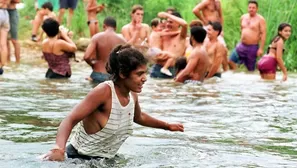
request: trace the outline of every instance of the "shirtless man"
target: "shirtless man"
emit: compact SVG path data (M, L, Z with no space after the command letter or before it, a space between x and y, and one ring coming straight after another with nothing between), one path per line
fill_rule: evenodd
M210 60L210 65L208 74L206 77L206 78L210 78L215 76L220 77L221 77L220 66L222 64L224 53L225 55L225 49L223 45L218 41L218 37L220 34L222 30L222 27L220 23L218 22L210 22L207 28L207 32L209 41L206 44L206 48L208 56Z
M176 35L180 33L180 31L172 32L168 32L162 31L165 29L162 29L161 24L162 20L158 18L156 18L151 21L151 33L149 37L149 48L147 52L147 54L151 60L155 59L155 56L161 53L162 49L162 40L161 38L165 36L171 36Z
M8 33L10 29L9 19L9 15L7 11L8 4L10 3L10 0L0 0L0 75L3 74L3 66L6 65L7 61L8 54L7 39Z
M152 68L152 73L149 75L154 78L173 78L173 76L169 76L165 74L160 72L163 67L169 59L173 58L176 59L176 58L184 55L186 47L185 42L187 35L187 22L183 19L182 19L180 14L178 12L174 12L171 14L164 12L160 12L157 17L163 18L167 18L166 27L165 32L176 32L180 30L178 34L170 36L163 36L162 39L162 50L163 50L161 54L157 55L156 59L156 63ZM174 66L175 62L171 62L173 63L168 67L168 70L172 73L170 74L175 74L173 66ZM181 26L181 29L178 28Z
M219 22L223 27L223 16L221 4L220 0L204 0L196 6L195 7L193 10L193 12L197 17L199 19L203 22L204 27L207 28L207 26L209 23L210 22ZM218 39L224 46L225 47L225 51L223 56L223 60L222 65L223 63L223 69L226 70L228 69L228 60L227 56L228 52L227 46L223 37L223 30L218 38ZM202 11L202 15L201 13Z
M195 6L194 10L193 8L193 12L197 17L197 18L201 20L206 27L210 21L212 22L219 21L223 26L223 18L221 4L219 0L202 0L202 2ZM202 13L204 15L201 15L201 11Z
M87 22L90 32L90 37L92 37L94 35L99 32L99 27L97 17L97 13L101 12L104 9L105 5L103 4L97 5L97 0L86 0L88 1L86 9L87 11L88 18L88 22Z
M206 32L204 28L196 26L195 26L191 28L191 33L190 42L193 47L193 49L189 57L188 62L185 68L178 73L175 79L176 82L181 82L183 83L188 81L186 80L191 80L203 82L204 79L210 64L209 59L206 52L204 46L203 48L203 43L206 36ZM185 59L187 58L182 58Z
M136 47L139 47L143 45L148 42L150 31L149 25L142 23L143 19L144 11L142 6L140 5L135 5L132 7L131 16L131 23L128 24L122 27L122 33L123 37L127 40L128 44L130 44Z
M104 21L103 26L104 32L97 33L97 34L93 36L91 42L87 48L87 49L84 56L84 60L92 67L93 71L90 77L92 81L96 83L100 83L105 81L109 79L109 75L106 70L106 63L108 62L109 56L110 53L115 46L126 43L125 39L117 35L115 31L116 29L116 23L115 19L111 17L107 17Z
M22 1L20 0L12 0L8 6L9 19L10 23L10 32L9 30L10 36L10 40L8 40L8 58L7 60L9 63L10 59L10 54L9 41L11 41L13 45L14 49L15 56L16 60L16 63L20 63L20 45L18 39L18 25L19 19L18 12L16 8L16 5Z
M240 64L244 63L244 64L248 70L249 71L254 71L255 69L256 60L257 56L261 56L263 53L263 49L265 44L266 36L266 21L261 15L257 14L258 9L258 5L257 1L253 0L250 0L248 4L248 14L244 14L241 18L241 41L236 47L233 51L229 59L229 64L231 69L235 70L237 68L236 64ZM260 46L259 48L259 44L260 42Z

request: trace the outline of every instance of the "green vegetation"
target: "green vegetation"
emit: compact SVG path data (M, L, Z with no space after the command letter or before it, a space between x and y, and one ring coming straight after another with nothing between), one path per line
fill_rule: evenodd
M144 6L145 11L144 22L149 24L152 19L156 17L159 11L164 11L167 7L172 6L176 7L180 12L185 20L189 22L196 17L190 12L197 3L197 0L189 0L185 1L177 0L131 0L127 1L119 0L101 0L97 2L106 4L106 8L103 12L98 14L98 19L101 24L105 16L112 16L116 18L118 23L118 28L117 30L119 33L122 26L130 21L130 10L133 4L140 4ZM297 59L294 58L297 53L297 43L293 43L297 40L296 29L297 31L297 16L297 8L296 10L297 1L287 0L261 0L259 3L259 13L264 16L267 22L267 37L266 44L267 46L273 36L275 36L277 32L277 28L280 23L285 22L292 24L293 30L293 34L286 44L285 61L286 67L291 71L297 69ZM240 26L239 24L241 15L247 12L247 0L223 0L222 4L224 15L224 29L225 39L230 50L233 49L240 38ZM82 37L89 37L89 31L86 22L86 13L83 1L79 1L79 4L74 16L71 29L75 34L75 38ZM30 20L34 18L35 13L33 0L25 0L26 7L20 11L21 18L20 29L21 38L25 39L30 37L31 24L28 24ZM102 30L101 25L100 23L100 29Z

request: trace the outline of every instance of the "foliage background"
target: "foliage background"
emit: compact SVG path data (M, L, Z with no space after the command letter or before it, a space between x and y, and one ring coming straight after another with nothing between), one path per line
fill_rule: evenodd
M182 15L185 20L189 23L189 22L196 17L192 14L192 10L197 3L202 0L97 0L98 4L103 3L106 5L106 9L97 15L99 23L101 23L106 16L113 16L117 21L118 26L117 31L119 33L122 26L130 22L130 13L131 7L135 4L140 4L144 6L145 11L144 22L149 24L152 19L156 17L158 12L163 11L170 6L175 7ZM297 67L297 60L295 56L297 53L297 36L296 32L297 28L297 0L258 0L259 6L259 13L266 19L267 25L267 34L266 47L272 38L272 37L276 35L278 25L283 22L287 22L291 24L293 29L291 38L286 43L286 50L284 58L287 69L296 71ZM239 23L241 15L247 12L247 6L248 0L221 0L222 4L224 19L224 33L226 42L230 51L237 44L240 38L240 23ZM89 31L86 23L85 0L79 0L79 3L74 15L71 28L75 34L75 38L84 37L89 37ZM26 39L30 37L31 26L30 22L34 17L36 12L34 8L34 0L24 0L26 7L20 10L20 22L19 33L21 39ZM67 12L64 19L65 24ZM100 24L100 28L102 30L102 24Z

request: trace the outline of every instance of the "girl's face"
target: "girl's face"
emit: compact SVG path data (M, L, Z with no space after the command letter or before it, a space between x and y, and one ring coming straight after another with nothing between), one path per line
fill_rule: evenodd
M279 31L280 36L281 36L286 40L290 37L291 33L291 27L290 26L286 26L282 31Z

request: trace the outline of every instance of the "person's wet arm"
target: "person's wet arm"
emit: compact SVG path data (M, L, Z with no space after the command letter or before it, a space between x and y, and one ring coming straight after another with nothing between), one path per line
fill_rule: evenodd
M157 119L143 112L141 112L141 108L140 108L138 100L138 96L134 93L133 93L135 101L135 107L134 118L134 122L143 126L155 128L158 128L173 131L179 131L183 132L184 130L184 128L182 124L176 124L170 123L163 121Z
M266 23L264 18L261 18L260 23L260 47L257 53L257 56L261 56L263 54L266 38Z
M177 35L182 32L179 30L178 31L168 32L160 32L160 36L162 37L167 36L172 36Z
M60 45L61 50L68 52L75 52L77 49L76 45L68 35L68 32L64 31L60 31L61 35L61 37L65 40L60 40Z
M223 26L224 22L222 9L221 4L221 2L220 1L216 1L217 9L218 7L218 12L220 20L220 22L223 28Z
M205 26L207 24L207 20L205 19L203 15L201 15L201 10L205 8L207 6L207 2L205 1L203 2L202 2L197 5L196 5L192 11L196 17L202 21Z
M92 67L93 67L93 61L96 57L96 41L92 38L91 42L88 46L84 55L84 59L87 63L89 65Z
M283 50L284 44L282 40L278 42L277 41L276 57L277 63L283 73L283 80L285 81L287 78L287 70L284 64L283 57L282 59L283 54Z

